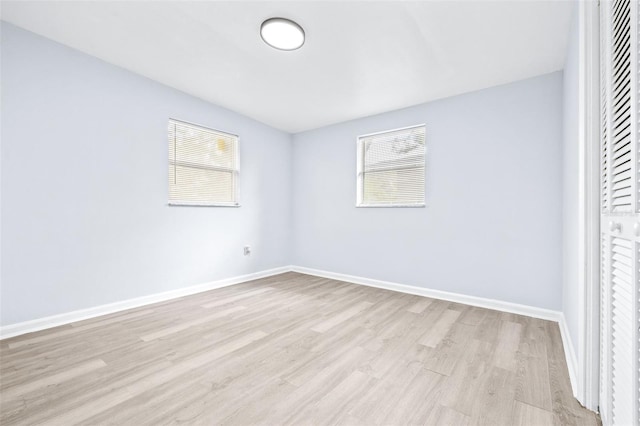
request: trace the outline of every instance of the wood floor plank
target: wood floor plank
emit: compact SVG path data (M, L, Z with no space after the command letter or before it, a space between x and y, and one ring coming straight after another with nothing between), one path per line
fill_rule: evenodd
M373 305L373 304L369 302L363 301L353 306L348 309L337 314L313 327L312 330L318 332L323 333L340 324L354 316Z
M8 342L9 349L16 349L24 346L47 342L54 342L59 339L75 335L80 335L88 330L106 327L100 322L93 322L93 323L82 325L78 325L74 327L66 326L50 333L44 333L36 337L17 340Z
M461 323L457 323L452 326L451 331L436 349L430 353L429 358L422 360L426 368L433 371L450 377L461 362L468 350L467 348L473 340L473 335L476 327Z
M200 325L222 317L224 317L232 313L247 309L245 306L234 306L227 309L221 310L212 314L206 315L190 321L170 327L156 331L152 333L141 336L141 340L148 341L164 337L185 330L194 326Z
M19 406L11 408L2 402L0 413L0 423L4 425L41 424L56 424L52 422L56 417L80 407L90 407L95 401L110 400L109 394L116 393L130 384L149 376L158 373L172 365L166 361L159 362L146 362L142 365L125 366L113 371L109 366L70 380L56 387L55 392L51 392L49 388L44 388L37 392L32 392L29 398L24 398Z
M153 389L194 369L202 366L237 350L266 336L266 332L254 331L231 341L210 352L205 353L171 366L156 374L147 377L121 389L116 392L112 392L87 404L66 412L52 419L52 424L73 424L84 421L100 412L118 405L148 390Z
M127 311L115 313L86 320L69 324L73 327L81 327L90 324L99 324L102 326L115 322L122 323L131 319L136 319L147 316L151 316L155 311L152 309L146 309L140 308Z
M307 405L297 416L290 418L286 424L296 425L303 423L309 419L316 419L317 423L322 424L334 424L340 417L345 416L353 400L376 380L364 373L358 370L354 370L342 381L334 388L329 391L315 403Z
M59 373L48 376L41 377L35 380L11 387L2 390L2 395L3 399L10 399L19 396L23 396L34 390L45 387L55 386L64 381L97 369L100 368L106 367L106 363L100 359L94 359L96 360L91 360Z
M465 312L462 313L458 321L462 323L475 326L479 325L484 318L487 314L488 310L483 308L475 307L468 307Z
M546 357L537 357L525 355L518 355L518 365L516 377L516 391L515 398L516 400L551 412L553 410L550 389L550 380L548 368L548 363Z
M169 382L155 388L151 391L140 394L86 419L83 423L89 425L156 425L165 422L171 415L194 401L204 397L210 393L209 389L198 382L183 381L179 382ZM141 406L148 407L143 411L136 409Z
M452 409L467 416L472 416L474 405L478 396L483 390L485 386L489 371L492 366L493 348L489 343L473 338L465 348L462 359L447 380L443 386L443 392L440 401L441 405Z
M423 424L428 415L436 407L442 387L442 383L446 381L446 377L426 369L422 369L418 373L407 385L402 391L402 397L394 404L393 409L387 411L387 415L381 423L389 425Z
M357 369L360 364L364 362L369 354L361 348L357 346L347 351L344 355L328 365L320 371L314 374L305 381L298 384L297 388L287 400L285 403L280 403L276 408L277 417L283 418L284 424L295 420L307 405L317 403L324 395L332 390L340 384L344 377Z
M597 416L580 406L572 395L559 330L556 323L444 301L299 274L286 273L8 339L0 342L0 425L48 424L153 425L170 424L271 425L278 424L315 425L434 424L439 425L598 424Z
M550 412L519 401L516 401L514 405L513 426L528 426L553 425L553 414Z
M445 406L439 405L433 409L426 420L423 424L427 425L450 426L466 426L470 424L471 418L455 410Z
M225 298L219 299L215 301L203 304L202 307L207 308L213 308L248 298L273 290L273 287L263 287L248 292L237 295L235 295Z
M499 367L491 367L487 375L485 383L475 401L471 417L471 425L483 425L508 426L512 424L513 420L513 410L515 402L515 374L511 371L503 369Z
M353 417L360 419L359 424L365 424L364 421L368 419L383 419L402 396L402 391L408 382L409 383L420 373L423 368L421 363L407 363L400 361L392 364L390 369L387 374L377 380L367 391L360 395L359 399L354 404L349 413ZM366 364L359 368L368 373L371 377L375 377L372 373L370 366Z
M518 323L507 321L500 321L499 330L499 334L497 346L495 353L496 355L494 361L496 366L511 371L515 372L517 367L516 357L516 353L520 343L521 331L522 326Z
M419 341L419 343L425 346L434 348L439 344L449 331L460 315L460 312L455 310L447 309L433 326L427 331Z
M416 302L408 308L408 311L411 312L418 314L422 313L433 301L432 299L426 298L422 298Z

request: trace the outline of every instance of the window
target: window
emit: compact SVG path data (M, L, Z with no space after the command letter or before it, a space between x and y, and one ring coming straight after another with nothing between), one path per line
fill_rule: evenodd
M237 190L238 182L238 136L171 119L168 128L169 152L169 205L226 206L238 206Z
M357 207L423 207L425 200L424 192L425 184L425 125L419 125L410 127L361 136L358 139Z

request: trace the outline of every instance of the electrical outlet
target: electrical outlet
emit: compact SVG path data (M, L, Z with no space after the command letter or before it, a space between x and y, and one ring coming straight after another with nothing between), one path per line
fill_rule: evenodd
M249 246L244 246L244 254L245 256L249 256L251 253L251 247Z

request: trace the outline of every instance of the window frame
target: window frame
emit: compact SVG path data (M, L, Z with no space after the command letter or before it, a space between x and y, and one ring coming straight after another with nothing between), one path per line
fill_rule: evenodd
M170 199L170 184L168 184L167 189L168 206L199 207L241 207L240 200L240 187L239 183L241 167L240 154L240 136L234 133L183 120L169 117L167 122L169 125L173 122L190 126L198 127L210 131L225 134L236 138L234 153L236 160L236 166L233 172L234 176L233 183L233 192L235 201L226 203L224 202L209 203L203 202L177 201ZM170 154L171 153L167 152L167 163L169 167L171 165ZM168 168L167 171L167 182L169 182L168 175Z
M426 138L426 123L414 125L386 130L360 135L356 137L356 199L355 208L426 208L426 161L427 157ZM368 204L363 202L364 192L364 149L361 149L361 139L369 137L399 131L412 129L422 127L425 129L425 149L423 161L424 161L424 171L425 175L423 192L424 198L422 203L404 203L382 204Z

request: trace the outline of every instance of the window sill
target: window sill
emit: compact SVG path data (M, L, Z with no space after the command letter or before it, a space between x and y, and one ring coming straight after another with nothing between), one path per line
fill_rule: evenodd
M425 208L426 206L424 203L422 204L390 204L386 205L376 204L373 205L369 204L358 204L357 203L356 208Z
M168 206L173 206L194 207L241 207L240 203L204 203L186 202L172 201L168 202Z

